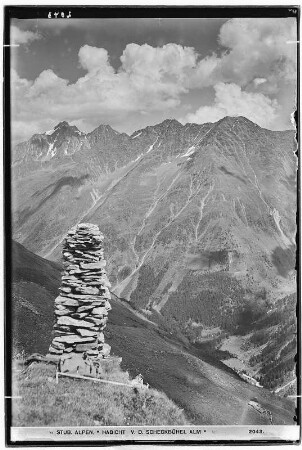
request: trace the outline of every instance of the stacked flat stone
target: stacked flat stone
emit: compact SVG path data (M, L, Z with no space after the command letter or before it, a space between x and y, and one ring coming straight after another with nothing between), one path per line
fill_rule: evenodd
M105 271L106 262L103 256L103 237L96 225L84 223L76 226L69 231L63 246L64 271L59 295L55 301L55 312L56 320L53 332L54 337L49 349L50 354L60 357L74 353L85 355L94 358L103 358L109 356L110 346L104 343L104 337L103 330L106 325L108 312L111 308L109 301L110 297L110 284Z

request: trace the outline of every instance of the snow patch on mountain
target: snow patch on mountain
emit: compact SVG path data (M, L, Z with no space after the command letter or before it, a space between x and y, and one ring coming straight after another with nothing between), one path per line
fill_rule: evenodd
M46 157L49 158L51 158L55 156L57 152L57 150L55 146L54 148L54 143L50 143L49 145L49 149L48 149Z
M158 139L158 136L152 145L151 143L151 145L147 151L146 153L149 153L151 150L152 152L152 150Z
M272 213L276 226L280 233L282 239L285 245L290 245L291 243L290 241L284 233L282 229L280 224L281 220L281 217L279 212L275 207L272 212Z
M181 157L187 157L193 154L194 152L195 154L195 146L191 146L187 151L185 154L181 155Z
M52 135L53 134L55 130L53 129L46 131L44 134L48 136Z
M143 153L141 153L141 154L137 156L137 158L133 161L135 162L139 160L143 155Z
M135 139L136 138L142 134L142 132L140 132L134 136L131 137L131 139Z

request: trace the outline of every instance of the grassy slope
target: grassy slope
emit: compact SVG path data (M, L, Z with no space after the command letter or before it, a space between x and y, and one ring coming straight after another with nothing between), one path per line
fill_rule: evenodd
M131 310L116 299L112 299L111 303L113 308L109 315L109 320L106 330L106 340L112 347L112 352L123 358L122 368L129 371L132 377L141 373L150 386L166 393L166 395L184 409L189 422L199 424L259 424L268 423L267 418L263 417L256 411L248 406L248 402L256 397L261 405L272 412L274 424L293 424L294 405L291 401L279 398L264 389L260 389L243 382L237 375L215 360L206 359L192 347L186 347L170 335L165 335L155 326L139 317ZM18 340L23 343L23 348L28 352L37 352L46 353L51 338L53 303L60 280L60 272L52 263L45 272L51 271L52 289L39 285L41 278L35 284L42 289L46 289L48 297L41 302L41 298L35 296L35 291L30 289L32 281L28 281L25 276L15 278L15 290L17 294L14 300L14 308L20 303L20 297L25 298L39 311L45 310L47 302L49 315L38 316L42 323L46 318L45 327L43 333L30 322L36 316L33 312L26 318L27 334L17 334ZM37 276L43 269L44 260L35 256L20 246L18 250L25 254L27 258L19 257L16 261L21 264L25 264L24 269L33 268L37 265ZM23 316L19 314L19 323L14 332L25 326ZM35 336L34 341L25 339L30 335ZM27 307L21 306L23 312L29 311ZM15 264L15 273L18 268Z
M127 425L183 425L187 423L183 412L164 394L152 389L136 389L123 386L118 386L83 380L60 378L58 384L55 383L55 367L43 364L33 364L23 372L16 374L15 379L17 388L15 394L22 397L21 399L13 399L12 426L75 426L114 425L120 426ZM130 383L128 374L115 369L113 374L108 374L109 378L119 382Z
M60 266L57 264L46 260L28 251L20 244L13 242L12 267L13 271L12 282L13 280L12 299L12 320L14 352L17 353L23 350L28 354L38 351L42 353L46 353L48 349L51 329L53 325L54 315L53 302L58 292L58 288L61 279Z

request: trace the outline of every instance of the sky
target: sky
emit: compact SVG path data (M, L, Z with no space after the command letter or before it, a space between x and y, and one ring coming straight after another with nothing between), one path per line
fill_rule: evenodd
M29 139L35 133L43 133L64 120L84 131L91 131L101 124L108 124L118 131L130 134L141 128L158 123L168 118L175 118L184 124L190 122L199 123L214 122L226 116L242 115L263 127L274 130L292 129L291 116L296 104L297 69L296 58L296 20L292 18L164 19L72 19L12 19L10 28L11 50L11 84L12 138L14 143Z

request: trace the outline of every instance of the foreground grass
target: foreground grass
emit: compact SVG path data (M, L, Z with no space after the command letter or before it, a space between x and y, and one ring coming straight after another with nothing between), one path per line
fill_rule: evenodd
M93 426L98 425L102 426L151 425L182 425L187 423L183 411L179 408L164 394L152 389L139 389L130 387L109 385L93 381L64 378L59 378L59 383L55 384L55 367L39 363L30 366L25 370L14 375L13 383L15 396L22 397L13 399L12 426ZM129 383L129 374L116 368L111 378L109 373L105 378L125 383Z

